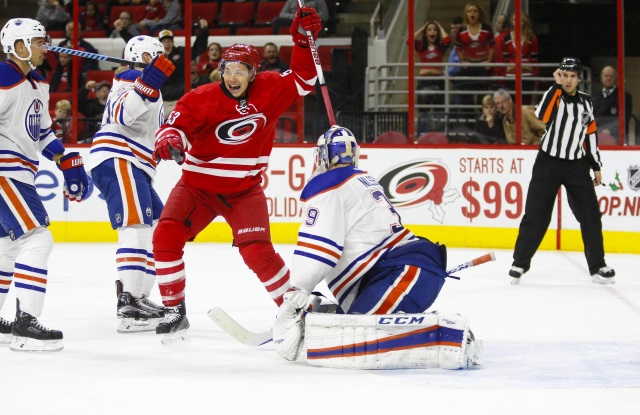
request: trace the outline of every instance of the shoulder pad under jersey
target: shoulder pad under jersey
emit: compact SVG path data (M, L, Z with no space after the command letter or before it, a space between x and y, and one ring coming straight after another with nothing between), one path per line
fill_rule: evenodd
M363 172L351 166L346 167L342 167L330 170L315 177L307 183L301 194L300 200L304 202L320 193L339 187L350 178L355 175L363 174Z

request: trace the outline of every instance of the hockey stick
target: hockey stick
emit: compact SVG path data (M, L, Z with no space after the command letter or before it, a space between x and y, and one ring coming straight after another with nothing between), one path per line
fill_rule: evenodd
M319 85L321 90L330 124L330 126L336 125L336 122L326 83L314 37L310 31L306 31L309 46L314 62L318 78ZM303 0L298 0L299 7L301 8L305 7Z
M56 46L50 45L46 45L46 49L53 52L64 53L75 56L97 60L106 61L132 66L136 66L142 68L146 67L147 63L129 61L129 60L122 59L108 56L79 50Z
M263 332L255 333L246 329L229 316L225 311L218 307L213 307L207 314L216 324L239 342L248 346L254 347L262 345L273 340L272 332L271 328ZM493 251L486 254L452 268L446 272L448 275L469 268L496 260Z

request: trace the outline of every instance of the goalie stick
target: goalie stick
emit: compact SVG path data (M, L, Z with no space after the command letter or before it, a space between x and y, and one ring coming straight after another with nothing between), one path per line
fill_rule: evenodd
M147 63L129 61L129 60L122 59L108 56L79 50L56 46L50 45L46 45L46 49L53 52L62 53L66 53L70 55L97 60L106 61L123 64L130 66L135 66L143 68L147 66Z
M259 346L270 342L273 338L271 329L261 332L255 333L248 330L238 323L223 310L218 307L213 307L207 314L209 318L215 322L221 328L240 343L253 347ZM488 262L495 261L495 256L492 251L486 254L452 268L447 271L447 275L469 268L483 264Z

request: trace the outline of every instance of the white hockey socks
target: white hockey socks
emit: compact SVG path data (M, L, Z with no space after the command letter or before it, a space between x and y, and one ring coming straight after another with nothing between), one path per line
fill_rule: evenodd
M53 237L49 230L44 227L40 226L28 232L18 239L19 249L19 253L16 258L14 272L14 285L16 289L16 296L20 301L21 310L35 317L39 317L42 312L47 285L48 259L53 246Z
M123 291L131 293L134 297L139 298L143 296L149 296L151 290L155 283L155 268L151 246L153 233L153 228L148 225L134 225L118 229L118 246L116 254L116 260L118 276L123 286Z
M427 314L357 315L340 315L317 313L309 313L306 317L305 341L307 349L307 360L309 364L326 367L356 369L398 369L431 368L458 369L478 365L481 353L481 343L475 340L470 332L468 318L458 314L434 312Z
M16 258L19 252L20 247L18 242L13 240L9 237L0 238L0 311L2 309L10 288L13 278Z

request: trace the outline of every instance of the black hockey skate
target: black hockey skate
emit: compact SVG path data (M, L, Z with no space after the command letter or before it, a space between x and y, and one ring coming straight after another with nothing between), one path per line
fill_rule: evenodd
M594 283L605 284L615 284L615 270L610 267L605 265L596 271L591 274L592 280Z
M177 307L165 307L165 316L156 328L156 334L163 335L162 343L166 345L178 340L188 340L187 334L187 330L190 326L186 313L186 307L183 300Z
M63 349L63 333L58 330L50 330L40 324L37 318L21 310L19 300L17 300L17 305L16 318L14 322L12 330L13 340L10 347L12 351L59 351Z
M0 344L8 344L12 342L12 334L13 322L8 321L0 317Z
M164 307L156 304L150 300L145 296L138 298L133 296L131 293L122 291L122 283L116 280L116 289L118 294L117 311L117 317L122 321L117 331L120 333L145 332L153 331L164 316Z

